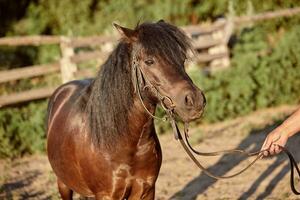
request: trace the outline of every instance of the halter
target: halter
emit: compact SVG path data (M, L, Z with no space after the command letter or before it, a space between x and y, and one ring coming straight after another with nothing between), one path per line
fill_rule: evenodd
M135 92L137 92L137 93L142 105L148 114L153 118L158 120L167 121L167 117L163 117L161 118L154 115L148 110L143 101L141 93L140 85L142 84L144 85L143 90L145 90L148 88L150 88L158 99L163 110L169 115L174 111L175 105L170 97L161 94L156 86L153 85L144 74L144 73L138 63L138 59L137 54L138 53L140 48L133 50L132 57L132 78ZM165 102L166 99L169 103L169 105L168 106Z
M142 105L147 113L153 118L159 120L165 121L169 121L172 127L175 139L179 141L185 151L195 164L207 175L212 178L217 179L225 179L232 178L236 176L241 174L251 167L256 161L263 157L262 152L269 152L270 148L254 152L248 152L244 150L240 149L233 149L211 152L201 152L194 149L191 145L188 139L188 125L187 121L184 125L184 139L178 127L177 122L175 119L175 115L174 110L176 106L170 97L165 95L161 94L156 86L150 82L146 75L141 68L138 63L138 59L137 54L141 48L137 47L138 48L133 48L132 55L132 78L135 92L136 92L140 100ZM215 175L208 171L196 158L194 154L201 156L216 156L225 154L229 153L236 153L244 155L248 157L252 157L256 156L256 158L252 161L245 167L241 170L231 175L225 176L221 176ZM160 104L162 108L165 112L166 116L161 118L154 115L148 110L144 103L142 98L140 85L143 85L143 90L150 88L158 99ZM296 190L294 180L294 169L296 169L298 175L300 178L300 170L293 156L286 148L276 144L275 145L279 146L288 157L290 161L290 167L291 171L290 176L290 183L291 189L295 195L300 195L300 192ZM170 104L169 107L165 102L166 99Z

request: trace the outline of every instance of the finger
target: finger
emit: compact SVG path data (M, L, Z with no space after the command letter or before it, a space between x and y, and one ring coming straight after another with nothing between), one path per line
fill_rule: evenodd
M268 142L266 141L265 141L261 148L261 151L263 151L267 149L268 147L267 146Z
M260 151L259 156L261 156L261 159L263 157L268 156L268 150L266 150L266 149L262 147Z
M276 146L272 144L269 151L270 153L270 155L274 155L275 153L275 148Z
M264 150L263 153L264 157L270 156L269 155L269 150Z
M270 155L269 148L270 148L272 144L267 138L263 146L262 147L263 152L264 150L263 154L265 157Z
M266 138L263 144L262 143L261 151L265 149L267 148L265 148L268 141L268 137L267 140Z
M276 154L279 154L281 152L281 148L277 145L273 145L275 146L274 149Z
M270 155L269 148L264 147L262 150L262 153L264 157L266 157Z

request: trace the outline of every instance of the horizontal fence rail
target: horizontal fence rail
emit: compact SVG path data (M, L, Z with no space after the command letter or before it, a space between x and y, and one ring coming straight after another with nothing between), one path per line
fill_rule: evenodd
M281 17L292 17L292 16L300 14L300 7L295 7L297 8L281 9L283 10L265 12L260 14L247 16L243 16L234 18L234 23L239 24L241 24L249 22L256 22L266 20L268 20Z
M45 87L47 88L34 89L26 91L15 93L14 93L7 95L0 96L0 107L8 105L11 105L19 103L26 102L34 100L46 98L50 96L54 91L56 87Z
M65 36L54 36L41 35L37 36L24 36L8 37L0 38L0 45L11 46L25 46L29 45L34 46L44 45L59 44L64 40ZM87 46L96 46L103 43L109 42L113 42L115 39L114 37L104 36L90 36L88 37L79 37L71 38L70 42L71 44L74 48L78 47Z
M27 78L29 78L37 76L44 75L52 73L59 72L60 70L60 64L58 63L55 63L51 64L38 65L27 67L14 69L10 70L0 71L0 83Z
M16 69L0 71L0 84L13 81L56 73L60 73L61 77L62 83L81 77L93 77L95 72L89 69L78 69L78 64L92 60L96 60L102 62L108 57L118 39L113 36L100 36L78 37L54 36L21 36L0 38L0 46L29 46L52 45L59 45L61 52L61 57L59 61L53 63L30 66ZM227 19L220 19L211 24L205 25L194 25L182 27L183 30L191 37L196 54L194 62L208 64L212 70L215 67L221 68L228 67L230 63L230 55L228 43L233 31L236 27L249 22L256 22L282 17L290 17L300 13L300 8L291 8L261 13L254 15L235 17L231 17ZM16 104L49 97L55 89L55 87L43 87L45 88L34 89L0 96L0 107ZM84 51L82 47L87 47L88 51ZM81 47L80 51L74 51Z
M110 52L97 51L94 51L90 52L83 52L78 54L71 57L71 61L75 63L78 63L90 60L97 59L103 60L106 59L109 53Z

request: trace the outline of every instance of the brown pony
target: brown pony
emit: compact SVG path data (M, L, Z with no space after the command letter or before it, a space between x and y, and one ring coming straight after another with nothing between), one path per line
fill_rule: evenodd
M76 80L60 86L54 93L49 102L47 124L47 152L50 163L57 177L58 188L63 200L72 199L73 191L87 197L93 196L97 199L154 199L155 191L155 184L161 165L162 155L160 145L154 127L153 118L148 114L147 110L154 114L156 106L161 100L158 95L168 97L175 106L174 111L182 120L187 122L199 117L202 113L205 102L204 95L192 82L184 70L184 63L191 48L188 37L176 27L162 21L155 23L144 23L138 26L133 30L113 24L121 34L122 38L103 66L95 79L87 80ZM135 76L134 66L139 69L139 75ZM149 83L155 90L148 88Z

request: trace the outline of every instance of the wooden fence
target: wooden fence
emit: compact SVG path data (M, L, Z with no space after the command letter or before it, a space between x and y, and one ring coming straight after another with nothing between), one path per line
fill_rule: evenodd
M83 37L78 37L74 38L62 36L23 36L21 37L12 37L0 38L0 46L36 46L54 44L60 45L61 57L58 62L48 64L29 66L11 70L0 71L0 84L3 83L22 79L26 79L53 73L60 73L62 83L75 79L79 76L89 77L94 75L91 70L79 70L77 66L79 63L91 60L96 60L104 61L112 49L117 39L114 37L103 36ZM238 17L238 18L221 19L209 25L205 25L187 26L182 28L193 40L196 56L195 62L208 64L212 67L216 66L221 67L226 67L230 65L228 42L235 27L247 22L259 21L279 17L288 17L300 13L300 8L279 10L275 12L266 12L258 15ZM43 87L45 88L34 89L0 96L0 107L48 97L52 94L55 88L51 87ZM97 50L85 52L76 53L74 49L81 47L87 47L91 48L98 47Z
M60 46L61 56L60 60L56 62L48 64L30 66L9 70L0 71L0 83L35 77L55 73L60 73L61 77L61 82L64 83L77 78L79 76L89 77L93 75L91 70L78 70L77 65L82 62L94 59L104 59L109 53L109 51L102 50L102 51L97 50L95 51L75 53L74 49L81 47L91 47L102 46L106 44L110 44L114 42L116 38L103 36L70 38L62 36L25 36L21 37L9 37L0 39L0 45L13 46L34 46L55 44ZM44 87L42 88L29 90L0 96L0 107L33 100L49 97L55 89L55 87Z

